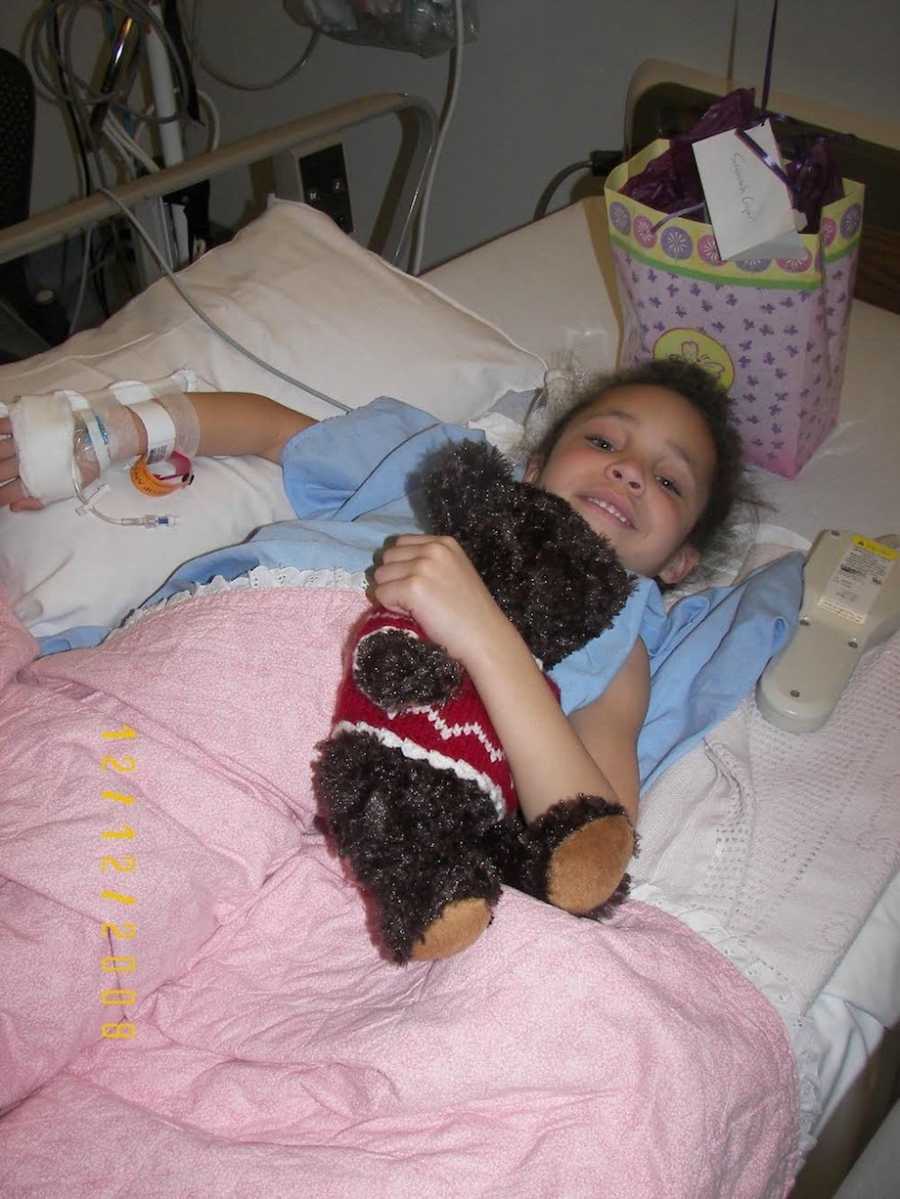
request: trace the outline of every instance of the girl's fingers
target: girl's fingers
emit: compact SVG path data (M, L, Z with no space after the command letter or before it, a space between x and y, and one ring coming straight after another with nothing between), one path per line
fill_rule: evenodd
M437 540L433 535L423 533L414 533L412 534L400 534L390 539L389 544L389 549L396 546L419 545Z
M379 567L375 572L373 578L373 591L380 602L386 602L384 596L390 589L390 594L401 601L405 609L422 602L430 595L435 595L435 589L429 580L413 569L412 570L403 564L398 564L393 567Z
M403 535L385 546L379 556L379 562L390 563L396 562L429 561L447 562L455 552L460 552L457 543L449 538L443 538L426 535Z
M43 507L41 503L28 496L20 480L14 478L13 481L4 483L0 487L0 508L7 507L14 511L32 510ZM2 467L0 464L0 478L3 474Z
M400 553L407 554L428 553L438 550L446 551L458 547L457 543L453 538L428 534L403 534L390 539L384 546L384 553Z
M9 417L0 417L0 508L7 507L14 512L41 510L44 506L42 502L28 495L18 476L18 461L16 443L12 436L12 426Z
M391 601L398 602L403 598L402 594L405 590L402 580L393 579L377 583L374 592L378 600L386 606L391 606ZM406 608L405 603L402 607Z
M372 592L373 598L383 607L395 613L411 616L413 615L413 607L404 580L399 580L376 585Z
M402 561L393 561L389 563L381 563L374 569L373 576L376 583L380 584L397 581L398 579L409 577L412 573L409 568L408 562Z
M401 547L384 553L375 567L373 577L378 583L404 578L437 581L447 586L457 573L458 567L451 558L444 556L447 552L445 548L437 552L430 551L427 547Z
M385 564L407 563L418 560L422 555L422 548L413 546L388 546L380 551L377 558L378 568Z

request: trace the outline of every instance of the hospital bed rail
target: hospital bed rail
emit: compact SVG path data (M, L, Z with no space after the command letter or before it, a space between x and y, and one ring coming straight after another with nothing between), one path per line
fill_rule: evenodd
M406 167L381 252L383 257L396 262L409 235L421 196L422 183L434 150L437 122L433 107L421 97L401 92L364 96L249 136L180 163L113 188L113 194L129 209L215 177L227 171L272 159L277 196L287 199L302 199L298 185L291 187L297 173L287 169L291 156L303 147L306 153L333 143L340 133L395 113L400 120L403 136L398 163L404 161ZM117 204L104 193L97 192L0 230L0 264L64 240L74 233L121 213Z

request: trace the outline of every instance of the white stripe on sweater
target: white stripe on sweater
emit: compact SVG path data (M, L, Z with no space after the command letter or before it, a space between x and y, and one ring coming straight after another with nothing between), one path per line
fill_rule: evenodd
M398 750L407 758L426 761L437 769L450 770L461 780L474 782L493 804L499 819L506 814L506 805L500 788L489 777L478 771L467 762L450 758L434 750L430 750L407 738L402 738L388 729L375 727L365 722L340 721L333 728L332 737L343 731L371 733L383 744Z

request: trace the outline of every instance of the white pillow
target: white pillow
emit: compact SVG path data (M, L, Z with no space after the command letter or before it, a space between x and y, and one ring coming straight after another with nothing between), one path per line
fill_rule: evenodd
M214 321L260 357L354 408L380 395L393 395L447 420L462 422L482 415L507 392L528 392L541 385L546 365L489 324L422 281L411 278L351 241L330 219L300 203L277 200L231 242L212 251L179 275L192 298ZM193 487L161 502L143 498L120 471L110 473L111 490L97 506L113 515L171 511L180 521L171 531L116 527L76 513L76 501L64 501L35 514L0 511L0 580L35 636L82 624L114 624L157 588L179 564L198 554L243 540L258 527L293 515L281 485L281 469L258 458L198 460ZM122 379L151 380L188 366L220 390L258 392L318 418L335 415L335 410L251 362L212 333L181 299L167 280L159 281L97 329L84 332L45 354L0 368L0 404L20 394L39 394L63 387L85 392Z

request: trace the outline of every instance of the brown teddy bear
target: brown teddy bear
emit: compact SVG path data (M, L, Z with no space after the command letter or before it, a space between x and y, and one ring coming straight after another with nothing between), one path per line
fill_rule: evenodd
M624 809L599 797L581 795L560 800L529 826L518 813L512 777L496 733L467 673L411 619L375 607L355 629L348 666L339 694L331 737L322 744L313 774L324 824L375 908L373 914L380 938L396 962L447 957L471 944L489 923L504 882L579 915L600 915L628 894L626 867L635 849L635 835ZM565 501L531 484L517 482L502 455L484 443L466 440L443 448L429 459L417 483L424 502L425 525L435 534L455 537L501 608L546 671L609 627L630 593L632 582L609 547Z

